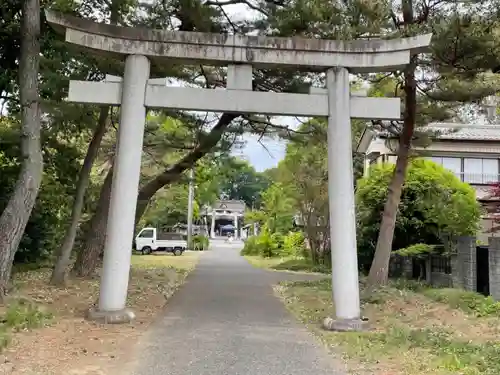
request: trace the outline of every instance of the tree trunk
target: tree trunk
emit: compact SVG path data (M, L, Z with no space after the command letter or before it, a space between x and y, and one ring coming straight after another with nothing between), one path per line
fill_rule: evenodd
M103 248L105 239L110 195L111 197L112 171L112 167L108 172L101 189L97 207L95 212L91 219L88 232L92 236L85 236L83 246L79 249L76 262L73 267L72 272L75 276L84 277L90 276L95 270L99 262L101 249ZM90 177L90 172L93 162L96 158L99 147L106 130L107 119L110 107L102 107L100 114L98 128L95 133L91 143L88 149L87 156L80 172L80 177L86 179L82 194L82 203L88 181ZM66 250L67 254L61 256L61 263L56 276L56 266L52 278L52 283L64 283L67 268L70 258L76 234L77 226L81 212L80 206L78 217L74 228L70 227L68 231L75 231L72 235L72 244L65 249L66 237L62 250ZM120 17L123 6L127 3L123 0L113 0L110 4L110 25L116 25L120 24ZM87 157L89 157L88 174L84 177L85 173L84 169L86 165ZM77 197L75 197L74 207L77 203ZM57 281L53 279L57 277Z
M101 188L100 195L97 206L96 211L90 220L90 224L88 230L85 234L84 241L77 255L77 258L72 270L72 275L79 277L88 277L92 275L99 264L105 241L106 235L107 221L109 206L109 202L111 194L113 167L109 171Z
M88 148L87 153L80 171L74 199L69 227L67 228L63 242L58 254L58 258L53 271L50 283L54 285L64 285L66 281L67 271L70 261L78 226L80 220L83 207L86 190L90 179L90 174L103 138L106 132L106 127L110 106L101 107L98 123Z
M405 83L404 87L405 97L405 109L403 129L400 138L396 164L392 178L388 188L388 196L385 204L374 258L369 272L368 281L370 285L382 285L386 284L388 280L389 264L391 256L394 233L398 208L401 198L402 191L405 180L411 148L411 143L414 132L416 115L416 96L415 65L412 63L405 74Z
M43 158L41 150L41 115L39 103L38 82L40 51L40 0L24 0L22 10L21 41L21 53L19 65L19 80L22 127L21 145L22 159L21 169L14 192L0 218L0 297L4 297L10 279L13 260L36 200L43 176Z

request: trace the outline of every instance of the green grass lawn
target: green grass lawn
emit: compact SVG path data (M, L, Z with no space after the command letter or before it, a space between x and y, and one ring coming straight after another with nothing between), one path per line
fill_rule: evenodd
M410 289L398 284L372 292L362 289L362 301L363 313L370 321L370 331L361 333L333 333L322 330L321 323L326 316L334 316L330 280L286 283L275 288L292 313L320 338L336 353L341 353L345 359L352 374L394 375L398 374L411 375L431 374L436 375L500 375L500 309L492 301L477 294L447 289L414 288Z

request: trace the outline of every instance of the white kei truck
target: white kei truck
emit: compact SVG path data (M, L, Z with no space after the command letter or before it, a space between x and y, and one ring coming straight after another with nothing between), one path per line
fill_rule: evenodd
M143 228L138 234L135 239L135 249L145 255L150 254L155 251L164 251L171 252L176 256L181 256L188 246L186 236L180 233L158 231L156 228Z

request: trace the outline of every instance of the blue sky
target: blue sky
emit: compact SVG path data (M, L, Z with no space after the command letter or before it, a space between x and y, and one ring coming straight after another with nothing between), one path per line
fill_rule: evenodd
M253 135L247 135L243 138L246 142L245 147L241 150L235 151L234 154L248 160L253 165L256 170L260 172L276 166L280 160L284 157L286 145L286 142L278 140L268 139L261 140L259 144L259 136Z
M232 153L249 161L257 171L263 171L267 169L275 167L284 156L286 147L286 141L278 139L274 139L267 137L261 137L258 135L248 134L243 137L243 139L246 143L242 150L236 150ZM287 126L294 129L298 126L300 120L289 117L275 117L272 122L283 126Z

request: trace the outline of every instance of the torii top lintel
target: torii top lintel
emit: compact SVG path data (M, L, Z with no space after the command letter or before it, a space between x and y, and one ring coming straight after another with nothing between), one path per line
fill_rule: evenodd
M321 70L337 66L346 67L352 72L376 72L400 70L408 64L412 55L426 51L431 41L432 33L408 38L385 40L380 39L348 41L254 36L172 31L115 26L91 21L46 10L46 19L57 31L64 32L66 42L98 52L124 56L135 54L145 55L151 59L191 64L200 63L209 65L250 64L257 67L266 68L281 66L300 67L309 70Z

